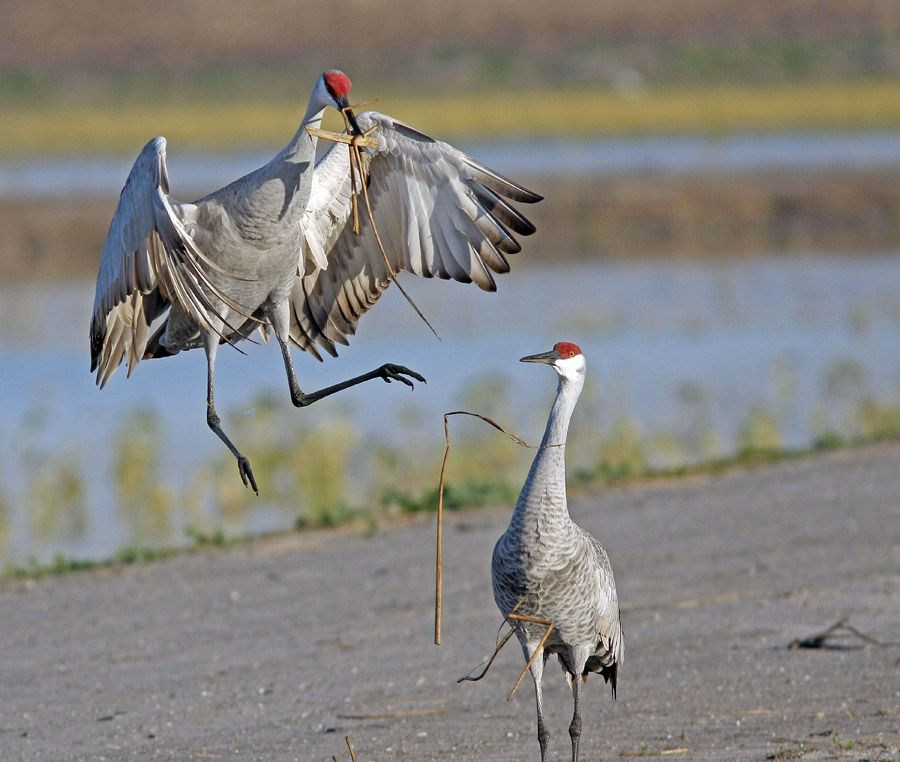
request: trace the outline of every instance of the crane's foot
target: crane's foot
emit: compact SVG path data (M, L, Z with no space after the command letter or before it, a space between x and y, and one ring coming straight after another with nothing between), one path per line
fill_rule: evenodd
M255 479L248 459L243 456L237 456L239 472L243 483L245 487L252 488L257 497L259 494L257 484Z
M401 382L414 389L414 385L411 379L405 376L410 376L411 378L423 383L428 383L422 375L403 366L388 363L382 366L376 372L385 382L389 383L395 380Z

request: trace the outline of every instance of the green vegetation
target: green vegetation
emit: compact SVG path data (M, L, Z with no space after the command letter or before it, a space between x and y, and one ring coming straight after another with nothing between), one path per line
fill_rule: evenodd
M877 79L845 82L791 82L757 86L733 84L699 87L675 86L626 94L603 88L506 90L499 92L465 92L410 96L383 95L374 108L393 114L440 138L457 139L463 136L499 137L511 134L583 138L598 135L634 135L658 133L726 133L741 130L860 130L900 128L900 90L896 80ZM10 157L92 152L134 154L149 138L161 133L178 149L226 150L251 145L279 146L288 140L301 115L303 103L249 95L240 100L187 99L162 102L54 102L25 100L6 103L0 129L0 155ZM339 128L338 115L330 114L325 127Z
M646 464L633 468L622 462L600 462L593 470L578 470L569 486L574 489L599 482L613 487L640 481L680 478L687 476L717 475L733 469L762 467L785 461L810 457L827 450L868 444L872 440L860 438L847 439L834 435L807 448L795 450L744 447L732 455L694 464L671 468L658 468ZM36 579L46 576L153 562L208 548L226 548L257 539L252 535L229 536L220 528L208 533L188 527L185 533L190 544L179 547L153 547L131 546L120 549L113 557L101 560L70 558L56 553L48 563L31 556L24 564L5 563L1 576L10 579ZM333 528L362 518L368 520L368 529L373 532L381 522L388 522L396 509L408 514L437 512L438 491L435 487L414 495L399 489L388 490L382 497L380 505L372 508L373 515L364 515L362 509L336 514L325 509L314 522L298 517L293 529ZM462 477L445 485L444 508L453 511L515 504L521 484L501 479L477 479ZM900 441L900 430L895 430L889 438Z
M181 487L166 482L159 460L166 431L155 413L140 409L124 422L115 443L109 479L126 547L104 561L74 559L58 555L46 560L47 549L85 536L90 519L85 464L72 452L55 452L45 441L42 422L34 420L19 435L24 444L27 485L19 495L0 490L0 552L9 544L12 510L25 512L34 556L21 564L6 564L5 577L30 577L153 561L186 550L228 546L273 527L304 529L356 524L373 531L402 515L436 511L441 460L445 446L438 422L427 426L415 412L401 410L395 417L397 439L389 442L362 437L351 423L356 412L350 407L308 412L302 426L283 426L288 403L262 396L251 410L232 417L229 427L251 455L263 493L257 498L238 480L232 457L224 450L193 469ZM637 480L674 478L762 466L838 448L885 440L900 440L900 403L876 399L867 393L868 374L852 361L836 360L823 376L820 406L813 410L815 436L807 448L785 449L781 424L797 392L786 370L780 379L776 411L757 405L749 408L735 435L733 449L725 449L712 421L712 394L693 385L676 389L675 400L683 424L674 430L646 431L631 419L604 419L602 397L591 383L585 391L581 413L597 425L574 427L570 461L570 485L575 488L591 484L619 485ZM444 505L448 511L513 504L533 455L481 421L464 416L450 419L451 450L445 475ZM482 411L498 422L515 419L507 378L497 375L475 379L463 394L463 409Z
M90 559L79 559L69 558L56 553L50 562L42 562L32 556L22 565L10 563L4 564L2 576L8 579L36 579L46 576L108 568L115 566L146 563L170 557L180 551L176 549L156 549L127 547L117 552L113 558L97 561Z

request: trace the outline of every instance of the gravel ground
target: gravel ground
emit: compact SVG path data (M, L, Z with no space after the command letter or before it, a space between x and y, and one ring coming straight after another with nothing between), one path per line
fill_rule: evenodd
M490 549L508 521L509 509L455 514L445 529L444 645L433 646L433 518L365 536L353 531L295 534L146 565L0 584L0 760L312 760L349 759L343 736L349 735L362 762L370 760L538 760L531 681L527 678L511 703L504 700L525 662L511 641L483 681L456 686L455 680L490 655L500 620L490 595ZM589 680L584 709L583 760L609 759L647 754L694 760L828 759L896 760L900 752L900 445L887 443L748 471L581 492L572 498L572 514L606 544L616 573L626 636L626 658L615 703L600 679ZM552 664L545 675L551 760L568 760L571 698L560 671ZM791 642L825 630L845 617L850 628L839 630L818 649L791 649Z

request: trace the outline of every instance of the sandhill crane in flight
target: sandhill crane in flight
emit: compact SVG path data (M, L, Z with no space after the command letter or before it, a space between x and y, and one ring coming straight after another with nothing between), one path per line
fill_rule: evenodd
M488 292L496 289L493 274L510 270L505 255L521 250L513 234L530 235L535 229L508 201L535 203L542 197L505 178L452 147L384 114L369 111L355 115L349 108L350 79L340 71L324 72L315 83L304 118L292 140L266 165L190 204L170 197L164 137L153 138L141 151L125 183L105 244L99 270L90 331L92 369L101 388L124 360L130 375L140 361L203 346L207 359L207 424L235 455L243 483L259 493L250 464L222 430L214 405L214 364L219 343L236 344L260 328L264 338L271 327L282 352L293 404L300 408L344 389L375 378L407 384L425 379L405 367L391 364L315 392L303 393L295 377L289 341L321 360L319 347L336 357L336 343L347 344L359 320L403 268L419 276L474 282ZM316 163L316 140L306 127L318 128L328 106L346 112L353 135L374 129L378 148L362 148L362 166L376 228L363 212L358 236L351 226L351 167L348 146L336 144ZM384 253L376 242L376 231L383 241Z
M590 672L599 672L610 685L615 699L618 668L624 656L624 640L619 618L619 607L613 574L607 554L598 541L572 521L567 510L564 456L569 422L584 383L586 364L579 346L561 341L551 351L522 358L522 362L548 363L559 375L558 389L541 444L520 495L507 530L496 543L491 561L494 598L504 616L520 615L553 623L548 639L540 646L548 626L519 619L508 619L519 640L534 681L536 699L538 736L542 762L546 762L549 733L545 726L543 714L542 677L546 660L555 652L572 687L574 698L574 715L569 729L573 762L577 762L580 734L582 685Z

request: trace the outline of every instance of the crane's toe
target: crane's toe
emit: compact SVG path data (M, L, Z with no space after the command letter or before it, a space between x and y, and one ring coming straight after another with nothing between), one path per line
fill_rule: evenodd
M243 456L238 456L238 467L241 478L244 485L253 489L254 492L258 497L259 493L258 488L248 459Z
M411 378L423 383L428 383L422 375L403 366L388 363L384 365L380 368L380 372L383 379L388 383L394 380L399 381L407 385L411 388L415 388L413 382L405 376L410 376Z

